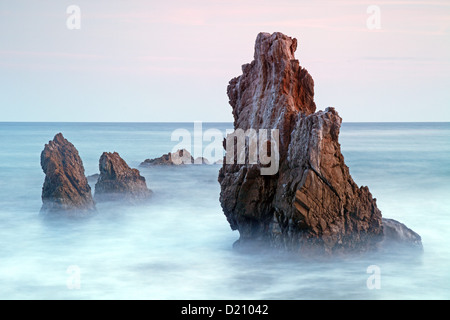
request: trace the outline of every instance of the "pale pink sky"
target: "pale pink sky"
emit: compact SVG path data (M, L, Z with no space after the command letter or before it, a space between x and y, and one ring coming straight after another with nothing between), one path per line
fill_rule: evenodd
M118 0L100 1L75 0L63 1L1 0L0 6L0 121L232 121L231 111L226 94L226 87L230 79L241 74L241 65L252 61L254 42L258 33L280 31L299 40L296 56L314 78L318 110L334 105L345 121L450 121L450 1L301 1L297 0L157 1ZM66 7L76 4L81 8L81 30L68 30L66 26ZM366 10L371 4L380 7L381 30L368 30L366 23L369 15Z

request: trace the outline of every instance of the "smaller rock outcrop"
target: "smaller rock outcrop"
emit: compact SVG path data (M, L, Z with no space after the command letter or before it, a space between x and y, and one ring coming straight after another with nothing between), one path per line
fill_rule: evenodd
M58 133L45 147L41 154L41 166L45 174L45 179L42 190L42 197L43 205L40 212L46 214L50 213L65 214L72 216L86 215L95 211L95 203L92 197L91 189L85 176L85 172L83 164L78 152L74 145L64 138L62 134Z
M190 164L194 163L194 159L191 154L185 149L180 149L173 153L164 154L164 155L158 158L151 159L147 159L139 165L145 167L156 165L164 165L169 166Z
M420 235L415 232L402 223L393 219L382 218L383 232L383 239L380 246L383 250L387 250L389 248L393 246L402 246L412 248L423 252L423 247Z
M99 177L99 174L98 173L91 175L87 176L87 178L89 185L94 185L94 187L97 182Z
M153 192L147 188L146 179L140 175L139 170L130 168L127 163L123 160L117 152L111 153L104 152L99 161L99 166L100 174L97 182L95 185L95 197L96 201L119 201L137 202L148 199Z
M197 157L194 161L193 163L196 164L204 164L209 165L210 163L208 159L203 157Z

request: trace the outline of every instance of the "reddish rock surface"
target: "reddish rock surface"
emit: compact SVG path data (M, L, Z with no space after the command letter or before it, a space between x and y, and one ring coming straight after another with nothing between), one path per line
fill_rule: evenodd
M95 204L93 200L90 187L86 178L83 163L76 148L67 140L59 133L46 145L41 155L41 166L45 174L45 179L42 191L42 197L43 205L40 213L55 213L73 215L82 215L95 211Z
M339 252L364 251L377 247L383 237L382 215L367 187L358 187L352 179L341 152L338 138L342 120L333 107L316 113L313 79L293 56L298 44L296 40L280 33L260 33L256 39L254 61L242 67L243 74L231 80L227 91L233 111L235 129L279 129L279 150L280 164L278 173L269 176L260 174L261 164L234 164L224 163L219 174L221 189L220 200L223 210L232 229L239 230L240 238L236 244L240 245L260 243L264 246L283 248L301 253L313 250L330 254Z
M140 175L139 170L130 168L127 163L123 160L117 152L111 153L104 152L99 161L99 166L100 174L97 182L95 185L95 197L96 201L113 201L117 200L122 201L135 202L145 200L151 196L152 192L147 188L146 179Z
M327 252L354 250L358 251L374 248L383 235L381 213L367 187L358 187L349 173L349 169L345 164L338 140L341 119L333 107L310 115L300 115L293 131L286 161L280 174L273 203L277 211L276 220L279 233L282 239L284 234L298 234L298 240L322 248Z
M314 100L314 82L308 71L300 66L299 61L295 59L294 53L298 44L296 38L291 38L281 33L275 33L271 35L267 33L260 33L257 37L255 45L254 60L250 63L242 66L242 75L230 81L227 91L233 111L235 129L269 129L276 128L280 129L280 139L281 149L285 152L290 140L290 135L298 113L310 114L315 112L316 108Z

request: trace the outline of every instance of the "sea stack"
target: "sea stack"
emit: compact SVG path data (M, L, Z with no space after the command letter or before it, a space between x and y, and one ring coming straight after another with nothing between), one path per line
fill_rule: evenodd
M41 166L46 176L42 190L42 197L43 205L41 209L41 213L49 214L47 213L63 214L71 216L80 216L95 212L95 204L91 193L91 189L85 176L85 172L83 164L78 152L74 145L64 138L62 134L58 133L53 140L46 144L41 156Z
M277 146L279 170L271 175L261 175L262 164L239 164L226 162L226 157L219 173L219 180L221 187L220 201L225 215L232 229L240 231L240 239L235 243L240 247L250 244L259 244L265 247L282 248L300 253L319 252L329 254L366 251L378 247L384 238L382 216L372 195L367 187L358 187L345 164L338 139L342 120L333 107L317 113L314 98L314 81L306 69L302 68L294 55L298 44L297 40L278 32L273 34L261 33L256 38L254 61L241 67L244 74L231 80L227 91L234 118L234 129L250 130L275 129L280 133ZM420 242L420 237L416 234L415 240Z
M130 168L127 163L123 160L117 152L111 153L104 152L99 161L99 166L100 174L97 182L95 186L95 200L99 202L102 201L115 201L138 202L148 199L153 192L147 188L146 179L140 175L139 170Z

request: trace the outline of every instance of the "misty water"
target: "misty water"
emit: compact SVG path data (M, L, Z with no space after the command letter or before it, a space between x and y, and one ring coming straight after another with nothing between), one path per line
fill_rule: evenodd
M79 149L88 176L98 172L98 160L103 151L118 151L131 167L137 168L142 161L171 151L177 142L171 141L171 134L177 127L193 131L193 123L116 123L0 123L0 299L446 299L450 298L450 123L416 123L406 124L384 123L343 123L340 139L345 160L356 183L369 186L384 217L399 220L421 235L424 248L422 255L399 249L393 252L325 259L302 259L283 254L237 252L232 245L239 235L230 229L219 203L218 165L194 165L182 167L162 167L140 168L154 194L149 204L137 206L114 204L97 204L98 214L86 219L44 219L39 214L44 176L40 166L40 154L47 142L60 132ZM380 272L379 288L369 289L367 267L377 265ZM232 124L203 123L203 128L232 129Z

